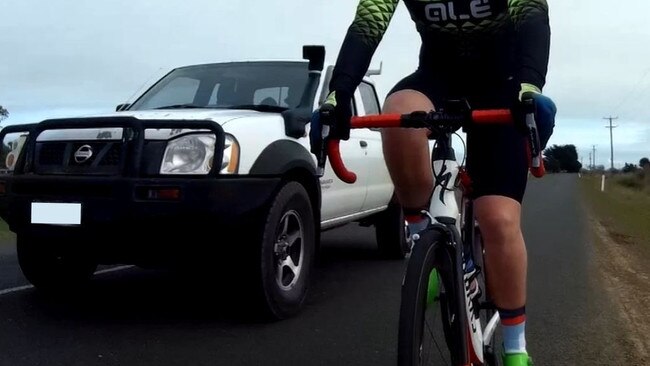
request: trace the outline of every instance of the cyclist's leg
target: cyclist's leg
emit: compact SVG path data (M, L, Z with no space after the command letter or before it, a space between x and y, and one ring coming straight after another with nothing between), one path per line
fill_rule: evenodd
M475 212L480 225L485 247L488 284L491 296L501 315L504 328L504 345L508 353L526 352L525 341L525 319L527 256L520 223L521 204L526 187L528 163L525 153L525 136L513 126L475 126L468 132L468 169L474 183Z
M382 133L383 151L388 170L395 188L397 197L404 210L410 225L417 224L420 210L428 209L428 203L433 187L433 177L430 162L430 155L428 141L428 129L384 129ZM415 111L426 111L434 109L431 93L427 89L426 77L417 72L399 82L390 92L384 104L383 113L409 113Z
M395 186L397 196L403 207L412 208L418 208L426 207L433 187L433 177L429 160L428 134L426 129L382 129L383 152L391 178ZM384 113L398 113L402 114L416 111L433 109L433 104L424 94L412 89L404 89L391 94L386 100L384 107Z

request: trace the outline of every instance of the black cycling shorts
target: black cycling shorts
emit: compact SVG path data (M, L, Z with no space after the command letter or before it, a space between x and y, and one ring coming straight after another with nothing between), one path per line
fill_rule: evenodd
M466 166L473 183L473 198L490 195L510 197L521 203L526 189L528 170L528 160L526 152L526 141L525 133L511 125L476 125L467 130L467 157ZM484 81L473 83L471 88L460 88L450 82L435 78L422 71L416 71L396 84L389 94L402 90L410 89L420 92L429 98L434 106L440 106L443 101L453 99L463 98L468 100L472 109L510 108L517 95L518 89L513 82L506 81L500 82L488 82Z

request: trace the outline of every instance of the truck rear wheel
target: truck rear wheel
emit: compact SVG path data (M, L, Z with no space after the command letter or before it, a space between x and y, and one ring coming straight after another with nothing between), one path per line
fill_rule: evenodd
M26 279L41 291L52 294L78 289L88 282L97 267L96 263L83 255L70 250L64 250L62 246L43 236L32 235L27 233L18 233L17 238L17 252L19 264Z
M388 259L403 259L410 250L409 245L407 241L406 226L405 220L401 206L393 200L388 206L386 210L378 215L375 225L376 238L379 252L382 257Z

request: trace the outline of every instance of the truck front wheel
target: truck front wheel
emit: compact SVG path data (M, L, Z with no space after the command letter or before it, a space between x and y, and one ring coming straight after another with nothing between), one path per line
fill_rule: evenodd
M306 298L314 260L316 231L310 198L305 188L299 182L291 181L283 185L274 198L265 214L261 243L256 243L260 248L256 279L258 291L257 298L265 313L274 319L282 319L293 315L300 311Z
M17 252L19 264L26 279L41 291L52 294L71 291L77 289L86 284L96 269L97 264L93 261L79 253L76 253L72 250L64 250L60 244L45 237L20 232L17 236Z

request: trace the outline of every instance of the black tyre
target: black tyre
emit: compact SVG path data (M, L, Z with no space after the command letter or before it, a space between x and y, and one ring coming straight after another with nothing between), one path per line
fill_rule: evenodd
M49 294L65 293L76 290L87 284L97 267L97 263L86 255L76 252L73 246L64 246L50 238L32 235L20 232L17 236L17 252L19 264L26 279L38 289Z
M262 308L264 315L273 319L281 319L289 317L300 311L307 295L314 260L316 231L311 202L308 194L304 187L298 182L288 182L278 192L266 213L266 218L264 222L258 266L256 279L258 291L257 298Z
M375 223L376 238L379 252L382 257L388 259L403 259L408 253L410 249L407 239L406 230L406 225L404 215L401 206L395 202L391 202L385 211L379 214Z
M421 234L421 238L416 242L406 272L402 287L398 340L398 365L403 366L426 365L456 365L461 353L459 345L462 340L462 334L459 321L461 315L454 301L457 297L453 290L451 274L451 269L452 258L442 244L442 234L435 230L426 230ZM430 277L438 279L437 293L429 294L429 285Z
M473 238L474 248L473 258L477 266L481 269L481 273L477 278L479 286L483 291L481 298L481 301L485 303L493 303L487 287L487 269L485 265L482 241L482 237L479 226L475 226ZM486 365L493 366L501 366L501 359L497 345L497 336L495 333L489 343L484 345L484 355ZM480 314L481 326L485 330L487 324L496 312L496 308L492 307L486 309L482 309Z

